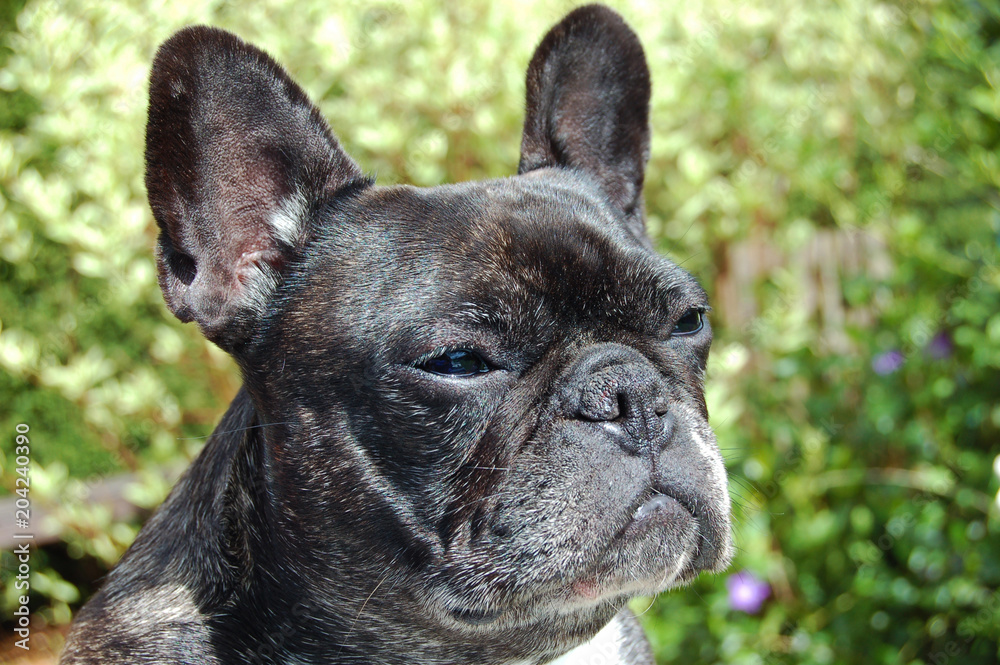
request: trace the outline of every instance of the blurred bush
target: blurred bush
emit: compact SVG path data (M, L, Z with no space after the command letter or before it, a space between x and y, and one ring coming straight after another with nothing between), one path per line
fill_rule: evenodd
M740 552L732 572L657 599L643 615L662 661L715 663L996 663L1000 636L1000 443L1000 11L992 2L706 0L694 6L640 2L616 5L641 35L653 73L653 147L646 189L650 228L663 250L701 278L715 298L717 341L709 372L710 408L731 472ZM36 616L60 624L135 535L135 527L86 502L94 479L123 471L136 473L127 498L146 509L157 504L168 488L156 470L191 459L239 385L232 364L192 328L179 325L162 306L152 259L154 228L141 180L147 69L157 45L184 24L203 21L232 30L272 52L317 101L349 152L382 183L428 184L507 175L516 169L523 104L523 72L534 44L574 3L468 3L440 6L427 2L174 2L154 8L145 2L60 1L5 4L0 65L0 391L4 487L13 490L13 430L18 421L32 426L34 499L48 505L64 540L40 553L33 583ZM11 561L4 557L5 603L12 604Z

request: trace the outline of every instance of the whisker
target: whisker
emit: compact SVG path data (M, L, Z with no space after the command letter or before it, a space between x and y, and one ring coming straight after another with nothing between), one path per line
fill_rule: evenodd
M175 440L181 441L206 439L214 435L222 435L236 433L266 427L292 424L292 420L283 422L267 423L249 426L223 431L216 430L207 435L194 437L179 437Z
M379 579L372 591L364 601L355 618L351 624L343 640L344 644L346 644L354 630L357 623L364 611L368 603L391 573L395 563L395 558L394 556L384 575ZM343 648L343 643L341 646L341 651Z

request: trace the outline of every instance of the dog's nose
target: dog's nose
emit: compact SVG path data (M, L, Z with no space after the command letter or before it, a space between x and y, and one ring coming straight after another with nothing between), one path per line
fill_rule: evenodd
M649 361L636 351L619 345L602 345L583 354L570 371L567 395L567 410L570 417L594 423L604 428L627 453L635 455L659 453L671 439L674 420L669 413L666 387L663 379Z

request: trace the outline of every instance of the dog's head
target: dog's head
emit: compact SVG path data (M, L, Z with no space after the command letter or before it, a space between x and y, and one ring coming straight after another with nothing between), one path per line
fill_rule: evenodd
M154 64L147 141L147 188L160 233L158 254L160 280L170 309L236 357L261 423L260 495L271 517L267 534L257 534L278 577L296 575L297 590L335 620L364 616L350 640L374 647L385 624L407 624L427 641L493 644L516 656L561 651L593 633L628 597L660 591L726 565L731 555L726 474L708 422L702 384L711 336L706 295L690 275L653 251L643 224L642 184L649 150L649 75L640 43L616 14L598 6L575 10L544 38L527 70L527 110L517 177L431 188L376 187L347 156L299 87L267 55L226 33L208 28L185 29L163 45Z

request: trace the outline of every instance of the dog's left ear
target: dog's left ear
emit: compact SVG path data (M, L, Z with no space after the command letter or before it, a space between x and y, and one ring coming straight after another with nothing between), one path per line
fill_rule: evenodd
M645 165L649 156L649 136L648 113L650 94L650 77L643 50L637 37L618 14L604 6L590 5L574 10L550 30L537 49L527 71L527 108L522 141L519 174L546 167L565 167L579 169L595 177L610 201L625 213L629 228L638 238L645 240L642 193Z

